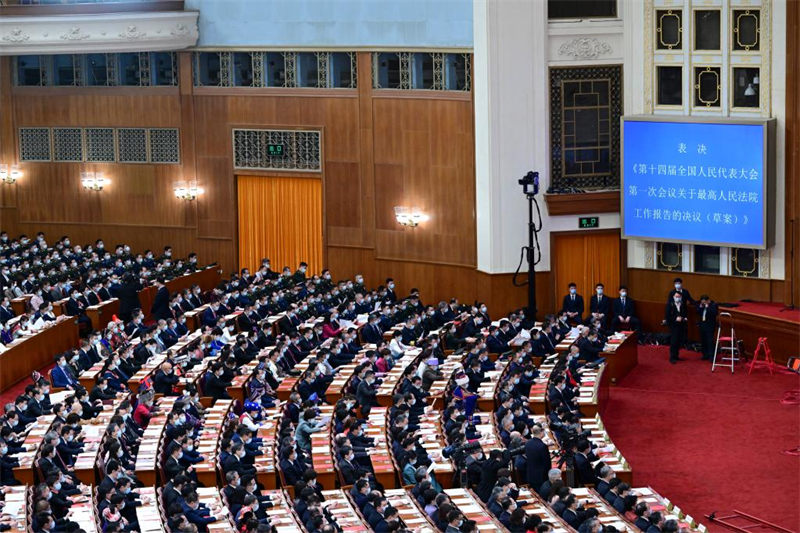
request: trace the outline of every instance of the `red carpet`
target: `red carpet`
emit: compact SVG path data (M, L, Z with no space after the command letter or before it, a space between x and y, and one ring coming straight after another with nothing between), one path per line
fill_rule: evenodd
M763 302L736 302L740 305L734 309L739 311L772 317L795 322L800 323L800 309L795 309L789 310L782 304ZM724 310L722 307L720 310Z
M23 394L26 386L33 383L29 375L28 376L5 391L0 394L0 412L4 412L4 407L6 403L13 402L17 396ZM55 365L51 363L38 371L46 378L48 371Z
M770 376L766 369L756 369L750 377L739 367L734 375L720 369L711 375L709 362L699 360L699 354L683 351L681 356L684 360L673 366L668 363L668 346L639 347L639 365L617 386L610 389L609 400L602 416L610 436L632 467L635 486L649 485L714 531L729 531L708 521L703 516L714 511L726 512L736 509L795 531L800 531L800 457L784 455L781 451L800 446L800 406L780 404L785 392L800 388L800 376L782 374Z

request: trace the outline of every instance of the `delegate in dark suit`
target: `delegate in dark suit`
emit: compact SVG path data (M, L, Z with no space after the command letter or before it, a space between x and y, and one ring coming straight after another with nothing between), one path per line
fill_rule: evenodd
M570 315L570 319L580 322L582 321L582 315L584 311L584 302L582 296L578 294L567 294L564 298L562 304L561 312L576 313L575 316Z
M640 321L635 315L635 303L633 299L626 296L615 300L613 305L614 317L612 324L613 331L628 330L637 331L640 326Z
M670 331L670 363L677 363L680 346L684 343L686 335L687 305L678 298L673 300L667 304L665 314L665 319Z
M530 487L536 488L540 488L548 478L548 472L551 467L551 461L548 447L539 437L533 437L525 444L525 451L527 467L526 479ZM547 495L542 496L547 497Z
M171 316L169 308L169 297L170 299L169 291L165 285L162 285L157 291L151 307L151 313L155 319L166 319Z
M610 317L611 305L611 298L607 296L594 294L590 300L590 314L587 318L588 322L595 316L592 314L602 314L601 320L603 325L607 324Z
M698 324L700 333L703 356L702 359L707 360L712 359L714 355L715 341L714 333L717 325L718 307L715 301L701 298L701 301L697 308L699 320Z

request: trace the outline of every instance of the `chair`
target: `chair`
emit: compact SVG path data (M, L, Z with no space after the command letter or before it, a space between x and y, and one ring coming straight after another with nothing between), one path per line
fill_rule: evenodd
M719 323L714 355L711 371L713 372L718 367L730 368L732 374L734 372L734 364L739 361L740 351L737 338L735 334L735 322L733 316L727 312L721 312L719 315ZM726 332L730 327L730 335L723 335L723 328Z

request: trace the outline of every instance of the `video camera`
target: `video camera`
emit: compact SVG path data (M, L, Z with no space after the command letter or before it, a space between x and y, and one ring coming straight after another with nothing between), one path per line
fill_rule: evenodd
M472 442L468 442L458 445L453 445L445 447L442 451L442 455L446 458L452 458L454 461L459 462L477 450L481 449L481 444L477 441Z

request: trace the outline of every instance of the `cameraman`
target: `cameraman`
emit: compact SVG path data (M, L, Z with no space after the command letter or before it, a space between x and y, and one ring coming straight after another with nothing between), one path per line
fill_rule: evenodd
M485 502L488 500L493 488L497 481L498 477L498 470L508 467L511 457L510 450L493 449L490 453L489 459L484 462L481 468L481 479L476 490L477 495Z

